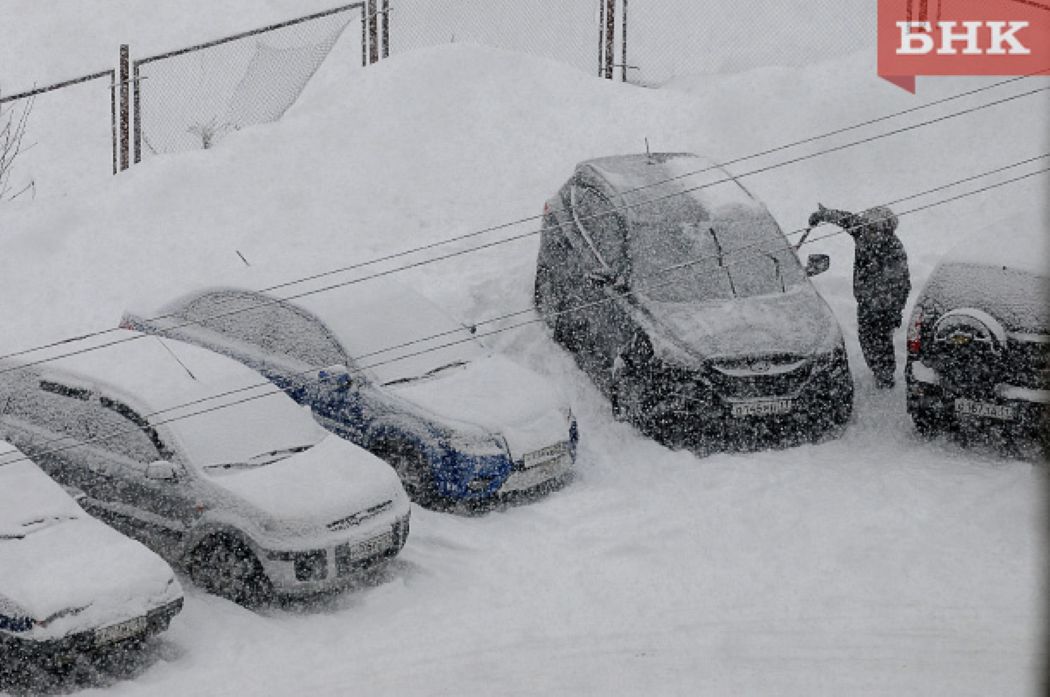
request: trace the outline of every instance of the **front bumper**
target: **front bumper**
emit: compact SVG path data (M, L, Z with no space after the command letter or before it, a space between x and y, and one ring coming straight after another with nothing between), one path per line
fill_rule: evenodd
M267 576L277 594L287 596L304 596L338 590L350 584L363 573L391 559L400 553L408 537L410 526L410 514L406 513L388 526L378 528L363 536L315 549L290 551L282 550L263 551L258 555Z
M74 660L77 656L118 649L144 640L166 630L172 620L182 609L184 598L180 597L175 600L153 609L142 615L117 623L75 633L60 638L41 640L20 637L15 633L0 632L0 656L25 659L45 664L59 664Z

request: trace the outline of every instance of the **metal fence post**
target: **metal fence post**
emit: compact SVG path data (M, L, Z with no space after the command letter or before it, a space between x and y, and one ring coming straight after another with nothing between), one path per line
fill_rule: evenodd
M379 51L378 40L379 36L378 23L378 17L376 0L368 0L366 11L367 12L369 44L369 63L376 63L379 59Z
M120 171L126 170L129 166L129 85L130 81L129 60L129 48L128 44L121 44L120 49L119 76L120 96Z
M627 50L628 32L627 26L628 12L628 0L622 0L622 8L621 27L622 31L621 46L621 77L623 82L627 82L628 58Z
M613 77L613 63L615 35L615 14L616 0L606 0L605 20L604 55L604 77L611 80Z
M389 13L390 9L389 0L382 0L382 58L389 58Z

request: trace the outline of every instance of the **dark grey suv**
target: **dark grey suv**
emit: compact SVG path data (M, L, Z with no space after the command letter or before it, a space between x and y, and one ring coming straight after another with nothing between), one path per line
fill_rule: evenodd
M852 409L853 386L840 329L832 312L807 278L828 268L827 256L812 254L805 269L769 211L735 180L696 190L687 174L707 168L728 175L708 160L684 153L604 157L580 163L571 179L547 202L535 281L535 304L557 341L570 350L583 370L610 396L614 414L670 445L751 444L757 436L811 436L848 420Z
M928 434L955 429L965 434L1027 439L1036 435L1046 446L1050 395L1050 273L1046 267L1046 243L1041 235L1012 233L990 245L964 245L948 254L936 267L918 299L908 326L908 358L905 373L907 384L907 409L919 433Z

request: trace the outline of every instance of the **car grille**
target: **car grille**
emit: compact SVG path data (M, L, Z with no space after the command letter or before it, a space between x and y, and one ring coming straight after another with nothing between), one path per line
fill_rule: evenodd
M723 398L740 399L793 396L799 393L809 379L812 371L812 363L808 360L793 356L785 357L714 363L708 376L713 389Z

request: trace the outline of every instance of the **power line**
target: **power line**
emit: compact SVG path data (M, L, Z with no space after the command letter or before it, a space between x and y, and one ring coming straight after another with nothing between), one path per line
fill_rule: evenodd
M719 164L691 171L624 191L624 193L632 193L672 182L683 178L708 172L820 140L960 99L1049 72L1050 67L1026 75L1014 77L867 120L729 160ZM382 263L529 222L541 219L543 215L533 215L408 249L307 276L260 289L259 292L270 292L294 285ZM119 328L107 328L0 355L0 360L17 357L26 354L115 332ZM977 108L993 106L1001 102L994 102ZM826 153L820 152L811 156L815 157ZM162 315L151 319L164 319ZM793 160L784 164L790 164L799 160ZM433 261L440 261L446 257L441 257ZM753 172L738 176L749 176ZM720 180L711 184L724 183ZM929 125L921 122L918 126ZM1030 96L1026 93L1018 96ZM898 133L893 131L886 135Z
M1050 91L1050 87L1042 87L900 128L751 170L737 175L733 175L638 202L611 207L590 216L580 216L578 220L589 220L636 208L769 171L782 167L879 140L1043 92ZM528 238L543 232L540 228L386 270L302 292L262 302L257 305L226 311L193 321L187 321L175 328L233 315L271 305L282 300L293 300L387 276ZM75 350L0 370L0 375L9 372L139 339L142 336L133 336ZM0 356L0 361L76 341L80 341L114 332L116 328L102 331ZM325 273L292 281L259 291L263 292L319 278ZM153 321L172 317L170 313L148 318Z
M276 388L262 393L153 422L144 427L137 426L38 453L34 452L32 457L42 457L108 440L138 431L146 432L149 428L212 412L265 397L286 394L282 389ZM481 338L542 322L544 318L536 318L480 334L361 367L347 372L355 374L386 364L440 350ZM1050 171L1048 167L1009 179L903 211L897 215L902 217L969 197L1027 179ZM269 380L253 385L224 392L147 414L147 418L160 414L183 409L212 400L273 385ZM577 312L641 292L667 285L674 281L666 281L660 284L652 284L643 288L632 290L554 313L554 317ZM653 277L710 260L714 255L705 255L695 259L668 267L649 275ZM1006 168L1000 168L982 175L978 175L917 194L883 204L888 206L952 186L958 183L1001 171ZM845 228L808 240L803 244L808 244L846 233L862 225ZM31 459L28 455L15 458L7 459L0 455L0 466ZM51 440L41 445L68 440L68 436ZM791 244L776 251L795 250ZM486 322L496 322L498 318ZM309 374L312 370L299 375Z

